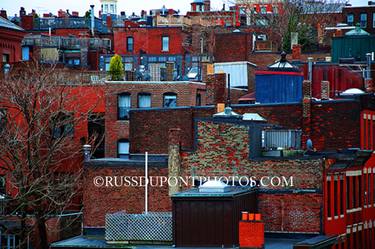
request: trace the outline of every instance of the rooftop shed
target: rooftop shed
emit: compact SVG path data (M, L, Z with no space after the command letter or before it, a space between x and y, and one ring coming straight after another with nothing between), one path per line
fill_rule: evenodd
M174 236L173 237L174 245L178 247L215 247L231 247L239 245L238 226L241 219L241 212L245 210L251 212L257 212L257 199L255 190L247 187L230 187L226 186L222 187L222 191L219 191L220 186L209 184L208 189L193 189L178 193L172 196Z

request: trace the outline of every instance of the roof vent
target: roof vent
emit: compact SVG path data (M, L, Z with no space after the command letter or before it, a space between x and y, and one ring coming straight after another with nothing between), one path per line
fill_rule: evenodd
M352 88L348 89L341 93L340 95L344 96L357 95L365 94L365 92L360 89L356 88Z
M208 181L203 184L199 187L199 192L204 193L220 193L229 192L231 187L221 181L215 180L211 180L213 181Z
M267 120L257 113L246 113L244 114L242 119L245 121L255 121L266 122Z
M229 117L233 118L231 117L240 118L241 116L241 115L233 111L231 107L226 107L224 110L224 112L222 112L212 115L215 117Z

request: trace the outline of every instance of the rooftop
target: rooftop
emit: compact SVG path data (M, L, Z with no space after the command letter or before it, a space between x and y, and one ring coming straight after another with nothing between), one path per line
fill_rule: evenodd
M23 29L10 21L0 16L0 28L4 28L20 31L24 31L24 29Z

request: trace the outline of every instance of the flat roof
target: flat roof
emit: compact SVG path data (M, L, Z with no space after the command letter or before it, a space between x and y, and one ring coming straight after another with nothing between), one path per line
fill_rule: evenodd
M199 188L195 188L180 192L173 195L172 198L186 198L195 197L199 198L216 197L231 197L247 193L250 193L256 190L256 188L247 187L231 186L230 186L228 191L226 192L199 192Z
M174 247L171 245L138 245L130 244L132 245L120 244L107 244L105 240L104 236L80 236L57 242L51 243L51 248L112 248L112 249L116 248L143 249L188 249L185 247ZM288 236L285 238L281 238L267 237L266 235L265 241L265 245L264 249L293 249L293 245L304 240L303 238L288 238ZM194 249L222 249L222 247L194 247Z

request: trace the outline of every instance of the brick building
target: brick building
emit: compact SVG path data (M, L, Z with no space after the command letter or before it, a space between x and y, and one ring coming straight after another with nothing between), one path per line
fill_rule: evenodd
M9 20L1 16L0 17L0 64L1 74L3 71L3 66L6 64L11 64L22 60L22 52L21 43L25 33L23 29L9 21ZM6 18L6 13L5 16Z
M265 156L261 151L261 131L267 127L278 130L273 124L280 124L274 116L268 116L269 123L242 120L242 117L234 116L230 117L222 116L213 117L207 112L207 116L194 119L194 130L191 147L186 147L186 131L189 125L183 120L167 131L167 137L160 138L159 146L167 141L167 152L157 156L150 156L150 176L170 176L176 172L181 176L253 176L260 180L263 176L275 176L294 177L294 186L262 187L258 190L257 204L264 221L267 234L287 233L298 241L302 234L313 236L324 234L336 236L340 245L350 245L355 249L363 243L375 243L371 238L372 227L358 223L375 219L370 208L365 219L356 211L352 211L350 207L346 209L342 208L340 193L346 189L346 185L335 185L328 183L337 177L332 173L344 167L344 174L351 176L353 170L361 172L364 168L373 167L373 152L353 150L339 152L324 152L301 155L295 154L286 158ZM84 195L85 214L84 219L84 226L87 232L103 232L105 228L104 215L125 209L130 213L141 213L144 208L144 189L128 187L124 188L99 188L92 183L92 179L97 176L144 176L144 156L135 153L126 161L115 161L111 159L92 160L85 165L86 181ZM171 204L167 186L151 188L149 194L149 211L171 211ZM363 181L373 176L361 175L353 186L347 188L359 198L365 198L366 194L360 189L367 185ZM187 114L188 110L170 110L169 116L175 116L178 112ZM162 116L165 111L159 110L152 117ZM345 212L340 219L333 215L337 212ZM161 133L151 132L149 136L157 137ZM357 199L355 206L364 204ZM339 225L342 219L346 220L345 225ZM154 150L153 153L160 154L161 150ZM108 197L105 199L99 198L104 194ZM363 229L364 233L355 233ZM203 113L209 108L202 108ZM138 111L144 114L149 111ZM331 107L337 103L330 103ZM321 114L314 113L322 118ZM112 205L106 206L109 201ZM341 235L347 233L348 237ZM147 141L144 145L151 143ZM351 230L347 232L346 227ZM261 112L264 118L265 113Z
M359 24L361 28L365 30L369 33L374 35L375 33L375 4L373 1L369 1L367 6L348 6L344 7L342 11L344 18L345 23L346 23L350 26L355 26Z

